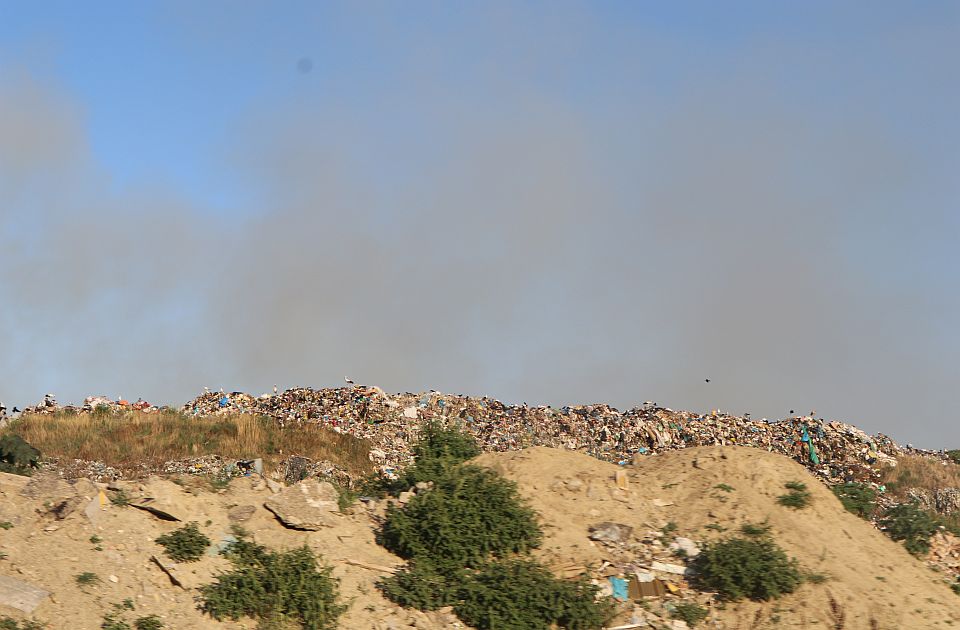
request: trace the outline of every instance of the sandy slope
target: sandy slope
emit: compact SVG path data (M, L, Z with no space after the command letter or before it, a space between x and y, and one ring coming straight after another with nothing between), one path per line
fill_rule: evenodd
M703 447L646 458L629 468L630 490L617 491L613 479L618 467L577 453L541 448L518 452L486 454L477 459L515 480L546 523L547 540L539 555L552 564L600 562L607 552L587 539L587 526L606 519L635 526L638 531L657 529L672 520L680 527L677 533L700 541L721 535L704 527L712 522L732 530L745 522L769 521L776 540L808 570L829 574L832 579L821 585L806 584L796 593L771 604L743 603L713 611L712 628L806 628L887 630L960 627L960 601L933 572L863 521L845 512L830 492L790 459L753 449ZM196 611L192 586L208 582L215 571L227 567L223 558L209 557L180 569L187 589L174 586L149 557L161 551L152 539L179 526L134 509L108 505L99 510L99 488L85 479L70 483L52 477L23 478L0 474L0 522L9 521L14 527L0 531L0 550L8 555L0 561L0 574L23 580L53 592L33 615L56 629L95 630L112 604L132 597L138 608L129 618L158 613L170 629L223 628L254 628L254 621L219 624ZM383 572L348 563L393 567L402 563L374 542L375 514L359 505L320 532L287 530L262 505L271 494L261 480L237 479L222 493L154 478L143 484L127 483L128 492L154 496L158 505L185 520L195 520L215 542L230 531L229 509L236 506L253 506L253 517L241 523L261 543L278 549L307 544L331 564L351 605L340 627L354 629L442 629L459 627L448 614L403 611L381 597L373 584ZM806 480L814 496L811 507L797 512L775 504L787 480ZM49 506L75 496L76 509L60 521L48 512ZM85 571L97 572L103 582L83 591L73 577ZM17 610L0 607L0 615L23 616ZM101 552L89 540L94 534L103 539ZM730 493L715 490L720 482L734 487Z
M31 481L9 475L0 475L0 521L9 521L15 526L0 533L0 550L9 556L0 562L0 574L23 580L52 592L53 596L38 607L33 616L56 629L91 630L99 629L103 614L111 610L111 605L132 597L138 609L127 620L154 613L161 616L168 629L193 630L204 628L255 628L254 621L217 623L195 609L194 592L173 586L167 576L149 560L162 550L152 539L181 525L162 521L143 511L110 505L94 514L94 523L84 513L84 507L97 499L99 488L84 479L71 484L57 479L35 478ZM361 629L414 628L439 630L454 627L455 618L438 613L427 614L399 609L381 597L373 584L381 573L346 563L346 559L379 566L396 566L402 562L374 543L372 521L364 511L338 516L335 526L316 532L287 530L261 505L271 493L262 484L244 477L233 482L223 494L203 489L190 490L168 480L152 479L144 484L124 483L134 494L142 487L147 495L157 497L159 505L186 520L198 520L202 531L215 540L230 532L229 507L248 505L256 507L253 516L242 524L259 543L275 548L290 548L306 543L334 567L334 575L341 579L341 594L352 603L340 627ZM229 566L223 558L210 557L182 567L184 585L190 587L209 582L216 571ZM81 507L61 521L39 514L61 497L82 496ZM84 571L96 572L103 582L84 591L77 586L73 577ZM0 606L0 614L22 619L24 615L17 610ZM89 539L94 534L104 539L98 552Z
M605 551L587 540L587 528L598 521L616 521L644 530L660 527L672 520L679 526L678 534L706 541L724 535L704 527L714 522L733 531L743 523L768 521L777 542L806 569L831 576L824 584L805 584L799 591L776 602L735 604L714 612L714 619L724 628L778 628L787 627L886 630L942 628L960 624L960 599L927 567L866 522L846 512L831 492L791 459L751 448L729 447L700 447L644 458L629 468L630 488L628 494L617 490L613 478L618 467L578 453L543 448L483 455L476 460L515 480L543 518L548 534L541 556L552 563L600 561ZM776 498L785 492L784 483L794 480L805 481L813 494L813 502L807 509L793 510L777 505ZM584 483L574 492L563 482L575 478ZM722 483L735 487L732 492L720 492L714 487ZM655 507L653 499L674 505Z

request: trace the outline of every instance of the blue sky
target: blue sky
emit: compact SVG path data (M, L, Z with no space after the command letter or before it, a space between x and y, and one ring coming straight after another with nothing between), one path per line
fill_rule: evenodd
M557 404L604 399L623 407L651 398L676 407L724 409L774 417L804 406L916 443L959 439L960 431L944 424L957 374L957 199L960 9L955 3L343 3L36 3L0 4L0 233L6 360L0 399L22 404L53 388L67 400L98 392L179 402L206 385L248 389L336 383L344 373L392 390L435 388Z

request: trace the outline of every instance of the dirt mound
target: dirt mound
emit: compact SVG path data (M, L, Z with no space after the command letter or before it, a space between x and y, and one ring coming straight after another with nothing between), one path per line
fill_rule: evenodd
M374 582L402 562L375 543L373 518L360 504L346 513L332 513L330 523L318 532L286 529L263 505L273 494L264 480L254 477L236 479L222 492L203 485L203 481L188 476L176 481L158 478L119 484L132 504L148 505L182 522L166 521L145 510L115 505L106 497L117 494L85 479L68 482L47 474L29 478L0 473L0 602L36 609L29 616L15 607L0 605L0 614L18 619L32 617L57 630L93 630L101 627L102 618L128 597L137 610L125 613L129 621L140 616L159 615L168 630L195 630L200 628L249 629L257 625L252 619L219 623L196 610L195 587L211 582L214 573L229 568L227 561L211 552L198 562L178 565L173 572L183 587L174 585L152 556L171 566L154 540L192 520L220 547L229 539L233 523L244 527L256 542L274 549L289 549L306 544L321 556L340 580L341 597L351 605L339 624L344 628L444 630L461 626L451 614L402 610L379 595ZM98 579L83 588L75 577L86 572L95 573Z
M539 447L522 451L484 454L475 460L515 480L544 521L546 540L538 556L560 573L584 566L601 582L635 560L678 590L648 601L651 609L679 598L710 599L689 589L684 578L656 560L682 565L658 537L670 522L677 524L670 537L681 536L699 544L736 531L742 524L766 522L774 539L808 571L829 575L823 584L806 583L794 594L769 603L745 602L712 608L708 627L733 629L798 627L883 630L947 627L960 621L960 600L937 575L867 523L844 511L834 496L799 464L785 457L745 447L702 447L639 458L637 465L618 466L575 452ZM307 544L332 566L349 609L341 621L342 628L386 630L464 628L449 611L425 613L400 609L379 595L374 582L403 563L374 542L374 533L386 503L357 504L344 514L333 512L322 530L304 531L286 528L263 506L279 486L255 476L236 479L220 491L193 477L119 483L132 505L123 508L106 499L113 491L84 479L69 482L46 473L30 478L0 475L0 600L34 609L32 616L55 629L95 629L115 605L129 598L137 608L129 617L158 614L169 629L252 628L255 621L218 623L196 611L195 589L228 565L214 554L173 570L182 586L176 586L152 556L163 558L155 539L193 520L218 546L225 543L235 522L250 532L256 542L277 550ZM776 503L788 481L806 482L813 500L805 510L791 510ZM623 524L627 528L608 528L621 543L594 542L587 538L590 526L603 522ZM84 587L76 583L77 574L95 572L100 580ZM0 616L24 617L18 608L0 606ZM180 523L159 519L156 511L180 519Z
M769 525L772 537L808 571L830 576L822 584L806 583L794 594L766 603L744 602L713 608L710 615L723 628L809 627L882 630L946 627L960 621L960 601L939 576L868 523L845 511L833 494L800 465L784 456L744 447L699 447L638 459L634 466L616 466L579 453L540 447L517 452L487 453L474 460L516 481L522 493L542 516L547 537L540 553L543 560L555 567L591 566L596 572L606 561L614 564L598 575L616 574L618 559L609 547L588 539L589 527L600 522L618 522L633 527L634 541L652 530L661 530L669 523L676 523L676 534L697 542L714 540L737 531L745 523ZM807 508L795 510L777 504L777 497L786 493L785 484L794 480L806 483L813 499ZM626 472L626 490L617 487L616 471ZM624 547L640 555L640 544Z

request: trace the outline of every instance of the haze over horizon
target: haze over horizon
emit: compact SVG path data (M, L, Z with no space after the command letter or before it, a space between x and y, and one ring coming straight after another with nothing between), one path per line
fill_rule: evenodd
M0 401L25 406L53 391L62 402L99 394L173 404L187 401L205 386L261 393L274 386L341 386L343 375L393 392L437 389L535 404L610 403L622 409L650 400L675 408L774 418L811 411L927 448L960 447L952 395L958 382L960 233L960 5L953 3L659 3L236 3L5 3L0 17Z

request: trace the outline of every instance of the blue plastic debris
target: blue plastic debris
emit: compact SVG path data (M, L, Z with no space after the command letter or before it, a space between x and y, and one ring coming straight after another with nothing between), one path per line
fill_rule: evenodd
M611 576L608 578L613 590L613 597L619 601L627 601L628 597L628 581L619 577Z

